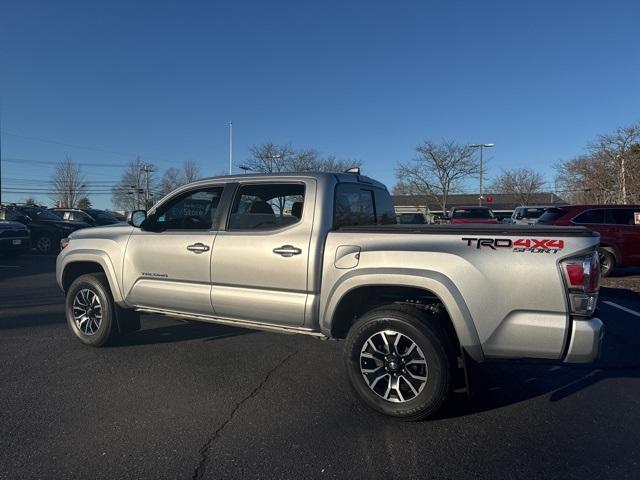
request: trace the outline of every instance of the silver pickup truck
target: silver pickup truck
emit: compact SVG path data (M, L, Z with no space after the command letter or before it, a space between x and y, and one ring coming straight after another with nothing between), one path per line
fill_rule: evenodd
M66 294L66 315L70 329L81 342L98 347L119 336L140 328L140 313L150 313L278 332L304 334L322 338L345 339L345 363L351 384L366 404L384 414L410 420L431 416L443 404L461 365L493 358L532 358L563 362L591 362L598 356L603 329L601 321L594 317L599 289L598 236L587 229L506 225L397 225L391 198L383 184L356 173L308 173L296 174L230 176L204 179L175 190L147 212L133 211L128 224L79 230L63 240L57 262L57 282Z

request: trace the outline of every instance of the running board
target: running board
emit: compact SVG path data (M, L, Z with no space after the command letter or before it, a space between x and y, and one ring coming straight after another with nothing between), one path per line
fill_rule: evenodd
M302 334L324 339L328 338L320 332L306 328L296 327L291 327L253 322L212 316L207 315L186 313L150 308L135 308L137 312L163 315L182 319L206 322L260 330L279 333L298 334Z

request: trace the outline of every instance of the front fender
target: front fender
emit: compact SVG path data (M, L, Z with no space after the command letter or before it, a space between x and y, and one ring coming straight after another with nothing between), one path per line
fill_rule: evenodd
M359 287L374 286L388 286L411 287L427 290L440 299L449 314L460 343L474 360L483 361L484 357L476 327L462 295L453 282L446 276L439 272L420 269L377 268L373 269L361 269L350 272L341 277L333 286L321 303L320 330L327 336L331 336L332 326L336 310L342 299L351 291Z
M71 264L77 262L90 262L99 264L106 275L114 301L120 305L124 304L124 300L117 273L112 261L106 252L100 250L90 249L65 249L58 255L56 263L56 280L60 288L63 289L63 278L65 269Z

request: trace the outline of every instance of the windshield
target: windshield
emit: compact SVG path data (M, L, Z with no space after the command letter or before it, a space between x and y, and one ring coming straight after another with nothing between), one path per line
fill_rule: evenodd
M110 212L95 210L91 210L87 212L93 217L98 220L103 222L116 223L120 222L120 220L112 214Z
M33 220L54 220L58 221L62 219L61 218L49 210L42 208L27 207L22 209L22 213L28 216Z
M536 219L542 216L546 209L544 208L526 208L524 212L523 217L525 218L532 219Z
M473 209L455 209L453 212L452 218L457 219L479 219L477 218L486 219L491 219L495 218L494 214L490 209L480 208L475 208Z
M557 208L551 208L546 210L544 214L539 217L538 222L541 223L549 223L553 222L565 214L566 210L561 209Z

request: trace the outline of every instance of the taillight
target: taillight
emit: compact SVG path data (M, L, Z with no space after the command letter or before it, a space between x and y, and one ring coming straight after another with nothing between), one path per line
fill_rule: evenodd
M567 284L569 301L572 313L578 315L591 316L594 312L596 307L600 280L600 266L597 254L593 253L585 257L573 259L562 262L562 268Z

